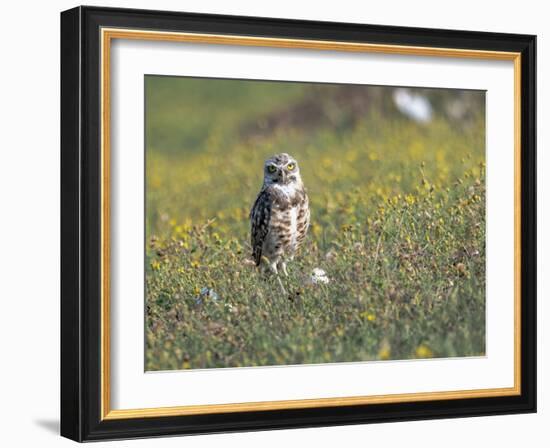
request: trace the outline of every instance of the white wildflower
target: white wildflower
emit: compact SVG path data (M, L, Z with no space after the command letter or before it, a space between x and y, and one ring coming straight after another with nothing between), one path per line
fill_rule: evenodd
M320 284L328 284L330 281L326 273L323 269L318 268L314 268L307 282L313 285Z
M203 287L200 291L199 296L195 297L194 300L196 305L202 305L205 301L210 300L216 302L220 299L217 293L212 289L207 287Z

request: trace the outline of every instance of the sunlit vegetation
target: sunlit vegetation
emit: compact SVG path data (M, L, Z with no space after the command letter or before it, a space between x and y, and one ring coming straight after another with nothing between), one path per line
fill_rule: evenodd
M347 88L342 86L146 77L146 370L153 370L337 362L484 355L485 349L485 140L483 96L480 92L422 91L434 109L429 122L418 122L400 113L392 103L392 88ZM283 295L274 278L259 273L250 259L248 212L261 185L263 160L277 152L288 152L298 159L310 199L312 222L308 238L296 259L289 267L289 277L283 279L287 293ZM310 275L316 267L325 270L329 283L313 282ZM463 115L452 114L452 104L462 104Z

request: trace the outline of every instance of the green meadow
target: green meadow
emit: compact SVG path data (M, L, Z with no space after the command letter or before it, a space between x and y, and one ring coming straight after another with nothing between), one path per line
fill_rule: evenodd
M146 76L146 106L146 348L146 370L188 369L444 357L480 356L485 354L485 116L483 92L413 89L407 91L428 102L431 113L429 120L417 120L396 106L395 88ZM297 158L310 201L312 227L284 282L286 293L282 293L275 278L261 273L251 262L248 213L262 184L264 159L284 151ZM311 273L315 268L325 270L327 283L315 281Z

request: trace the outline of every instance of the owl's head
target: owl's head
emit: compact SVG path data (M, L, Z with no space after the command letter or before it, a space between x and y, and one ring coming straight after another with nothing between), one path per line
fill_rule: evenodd
M266 160L264 166L264 186L275 185L293 185L297 186L302 184L298 163L293 157L285 153L277 154Z

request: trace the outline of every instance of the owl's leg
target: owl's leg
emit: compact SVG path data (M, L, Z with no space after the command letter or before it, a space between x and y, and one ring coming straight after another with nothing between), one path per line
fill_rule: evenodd
M279 275L278 268L279 261L275 259L275 261L269 263L270 268L271 270L275 275L280 288L282 293L286 296L286 291ZM286 276L286 271L285 274Z
M286 262L281 260L279 263L279 266L283 273L285 277L288 277L287 266L286 267Z
M281 279L279 275L277 275L277 280L280 288L283 295L285 295L287 294Z
M288 277L287 265L287 261L293 261L294 257L294 253L289 253L291 254L287 254L285 259L280 258L282 259L279 262L279 267L283 272L286 278L287 277Z
M273 274L278 275L278 262L276 261L272 261L274 262L269 262L269 267L271 271Z

